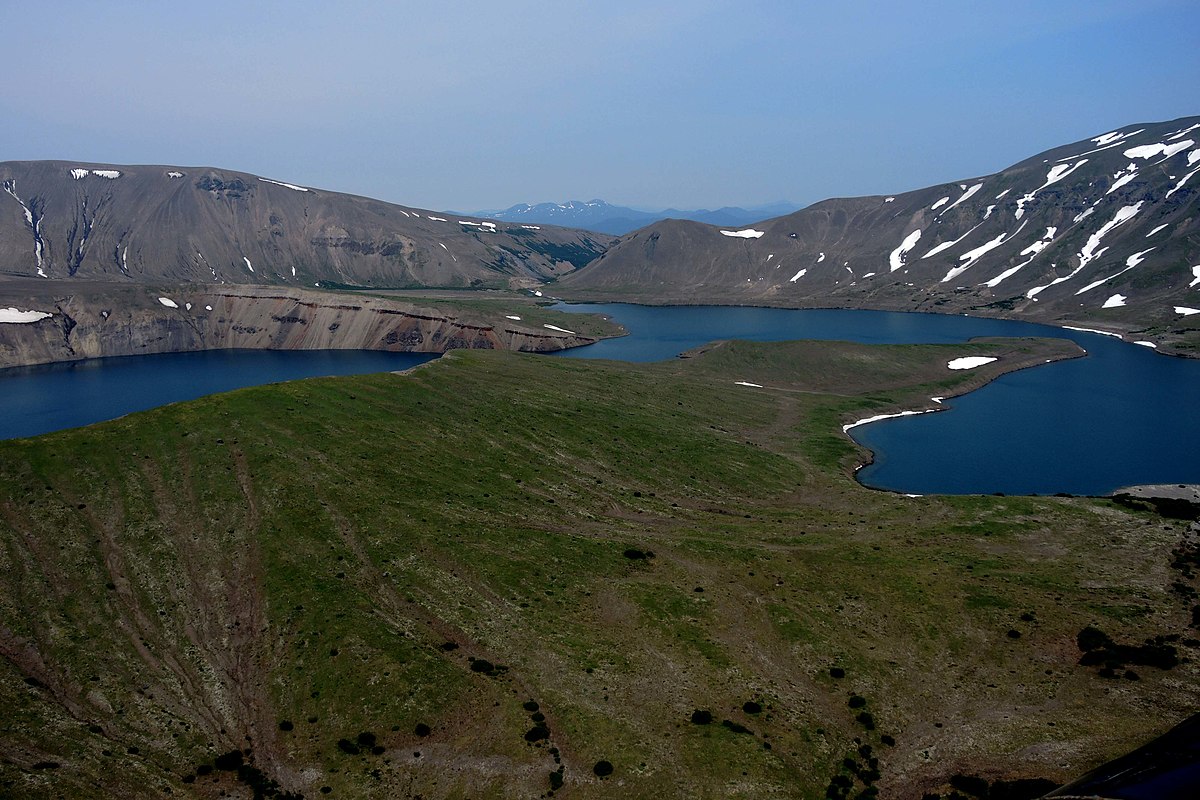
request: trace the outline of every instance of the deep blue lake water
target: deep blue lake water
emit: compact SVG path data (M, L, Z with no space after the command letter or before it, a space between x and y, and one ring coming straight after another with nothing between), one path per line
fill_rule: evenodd
M944 412L891 420L854 428L853 437L875 452L875 461L858 475L867 486L916 493L1102 494L1121 486L1142 483L1200 483L1200 415L1195 408L1200 392L1200 361L1169 358L1110 337L1021 322L938 315L840 310L793 310L732 307L648 307L620 304L558 305L562 311L606 314L624 325L631 335L562 353L561 357L652 361L672 358L682 351L716 339L737 338L770 341L805 338L880 343L954 343L980 336L1058 336L1075 340L1089 352L1088 357L1009 374L978 391L946 403ZM136 411L239 387L306 377L404 369L429 360L430 355L355 351L211 351L99 360L1 371L0 384L7 412L0 420L0 438L13 438L84 425Z
M983 336L1052 336L1074 340L1089 352L1087 357L1008 374L978 391L946 402L943 412L884 421L852 429L854 438L875 452L875 461L857 475L865 485L911 493L1103 494L1123 486L1144 483L1200 483L1200 361L1171 358L1109 336L1022 322L942 315L842 310L795 310L731 307L645 307L620 304L563 305L560 310L602 313L622 323L632 335L564 353L565 357L654 361L716 339L736 338L767 341L795 339L845 340L869 343L953 343Z
M244 387L310 377L404 370L433 359L433 354L399 353L349 350L327 351L218 350L197 352L109 358L31 367L19 367L0 371L0 390L6 414L0 416L0 439L26 437L115 418L125 414Z

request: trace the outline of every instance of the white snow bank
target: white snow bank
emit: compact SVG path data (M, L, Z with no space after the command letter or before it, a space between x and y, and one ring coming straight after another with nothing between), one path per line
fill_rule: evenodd
M930 210L936 210L942 206L949 202L949 195L940 199L932 205Z
M86 169L79 168L75 168L70 170L73 179L80 180L86 177L90 172Z
M264 178L259 178L260 181L267 183L302 192L308 192L310 189L303 187L287 183Z
M176 171L167 171L167 176L172 179L180 178L185 177L183 173Z
M1101 306L1102 309L1121 307L1125 306L1127 298L1126 296L1119 294L1114 294L1107 299Z
M1180 179L1176 185L1165 195L1164 199L1168 199L1179 190L1195 175L1200 172L1200 168L1199 168L1190 172Z
M1174 313L1184 316L1189 316L1195 314L1200 314L1200 309L1181 306L1174 306Z
M895 201L895 197L889 197L885 198L884 203L890 203Z
M763 236L765 232L752 229L746 229L737 231L720 230L720 233L725 236L739 238L753 238L757 239Z
M520 321L521 317L517 315L505 315L506 318L512 320L516 321Z
M574 332L549 324L544 324L543 327L549 329L556 331L574 335L578 335Z
M892 251L889 256L890 272L896 271L904 266L906 254L912 250L921 237L921 230L917 229L909 234L896 249Z
M1164 142L1131 148L1124 151L1124 155L1128 158L1148 159L1160 155L1166 159L1194 146L1195 140L1187 139L1170 145Z
M1118 333L1103 330L1079 327L1069 326L1064 325L1063 328L1067 330L1098 334L1123 339L1122 335Z
M46 312L35 310L27 310L23 311L13 307L7 308L0 308L0 323L32 323L52 316L51 312Z
M1200 284L1200 265L1196 265L1191 268L1194 278L1189 284L1189 288L1193 288Z
M524 229L535 230L541 230L540 226L528 225L522 225L520 226Z
M429 220L436 221L448 221L444 218L443 218L435 216L429 216L427 217Z
M862 419L852 423L841 426L844 433L855 427L887 419L931 413L938 409L927 409L920 411L915 411L909 410L891 414L884 414Z
M735 385L757 388L764 388L762 385L754 383L743 381L734 381Z
M789 282L794 282L805 275L808 269L804 268L799 270L796 274L789 279Z
M983 183L979 183L965 190L965 193L957 200L946 208L939 216L944 214L971 197L983 187Z
M91 174L100 177L108 179L118 179L122 174L116 170L91 170Z
M971 356L973 357L962 357L951 360L947 363L947 367L952 370L966 370L976 368L998 360L996 357Z
M177 308L179 307L177 303L171 299L166 297L159 297L158 302L164 306L171 308Z
M254 272L254 270L250 260L246 257L243 256L243 259L249 271Z
M1144 238L1149 238L1153 236L1168 227L1168 224L1163 224L1156 227L1147 234Z
M1057 164L1049 170L1044 183L1036 189L1028 193L1018 200L1015 216L1018 220L1023 216L1024 206L1032 200L1038 192L1054 183L1058 182L1086 163L1088 159L1084 158L1071 165L1065 164Z
M1155 343L1148 341L1143 341L1139 340L1132 343L1143 346L1148 347L1153 349L1157 349L1157 345Z

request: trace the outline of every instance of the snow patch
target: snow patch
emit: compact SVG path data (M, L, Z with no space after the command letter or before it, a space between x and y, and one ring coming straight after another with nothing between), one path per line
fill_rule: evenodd
M552 330L569 334L576 335L575 332L559 327L549 324L544 324L543 327Z
M521 320L521 317L517 315L505 315L506 318L510 320L519 321Z
M80 180L86 177L90 172L86 169L78 168L74 168L69 171L71 175L74 180Z
M246 257L242 256L248 270L254 273L254 270L250 260Z
M270 184L276 185L293 190L303 192L307 192L310 190L307 188L292 184L269 179L263 178L259 178L260 181Z
M189 311L192 309L192 303L186 301L185 305L185 309Z
M210 305L206 305L205 308L206 311L210 311L210 313L213 309L214 308Z
M174 171L167 171L167 176L172 179L181 178L185 176L182 172Z
M1155 343L1148 341L1139 341L1133 341L1134 344L1155 349L1157 349L1157 345Z
M734 231L720 230L720 233L725 236L739 238L753 238L757 239L763 236L765 232L752 229L743 229L745 230Z
M884 203L890 203L895 201L895 197L889 197L885 198Z
M789 282L794 282L805 275L807 271L806 267L805 269L801 269L793 276L789 280Z
M1033 261L1052 241L1057 231L1057 226L1049 226L1042 238L1021 251L1019 255L1029 257L1026 261L1003 272L994 278L987 281L983 285L993 288Z
M1010 234L1005 232L981 246L959 256L959 260L965 262L960 265L949 270L942 280L943 284L953 279L975 264L982 256L1003 244L1020 233L1027 222L1023 221L1016 231Z
M1163 224L1158 226L1148 233L1144 238L1150 238L1164 229L1168 227L1168 224Z
M1084 158L1071 165L1063 164L1057 164L1048 171L1045 182L1039 187L1018 200L1015 216L1019 220L1024 215L1024 206L1034 199L1036 194L1045 188L1065 178L1089 160Z
M1125 306L1127 298L1126 296L1119 294L1114 294L1107 299L1101 306L1102 309L1121 307Z
M743 381L735 381L734 384L737 385L755 388L764 388L762 385L754 383Z
M997 200L1001 199L1007 195L1011 190L1011 188L1003 190L1000 194L996 195L994 199Z
M947 196L942 198L936 202L932 205L930 210L936 210L942 206L949 202L950 198Z
M1124 151L1125 158L1147 159L1162 155L1164 160L1192 147L1196 144L1194 140L1189 139L1171 144L1163 142L1131 148Z
M51 312L46 312L35 310L20 310L14 307L0 308L0 323L32 323L52 316Z
M1192 273L1194 277L1190 283L1188 288L1193 288L1200 284L1200 265L1196 265L1191 268Z
M522 225L520 226L524 229L535 230L541 230L540 226L528 225Z
M122 173L116 170L91 170L91 174L100 177L112 180L120 177Z
M448 221L444 218L443 218L435 216L429 216L427 217L429 220L436 221Z
M999 360L995 357L971 356L973 357L962 357L951 360L947 364L948 369L955 370L964 370L973 369Z
M945 209L939 216L943 215L953 208L971 197L983 187L983 183L980 183L966 189L964 194L957 200Z
M1110 194L1131 181L1136 178L1138 173L1136 164L1130 163L1129 166L1113 175L1114 182L1106 192L1105 195Z
M1079 327L1069 326L1064 325L1063 328L1067 330L1097 334L1123 339L1121 334L1103 330Z
M884 414L862 419L842 426L843 433L847 432L851 429L859 426L887 419L931 413L938 409L927 409L920 411L915 411L909 410L891 414Z
M1178 183L1165 195L1164 199L1169 199L1172 195L1178 191L1195 175L1200 172L1200 168L1197 169L1190 172L1180 179Z
M1189 316L1195 314L1200 314L1200 309L1181 306L1174 306L1174 312L1183 316Z
M1101 256L1108 248L1098 248L1101 241L1105 235L1134 217L1141 209L1145 201L1139 201L1136 205L1122 207L1112 219L1093 234L1079 253L1080 265L1068 275L1058 278L1048 284L1032 288L1026 293L1026 297L1031 299L1047 288L1069 280L1077 275L1091 261Z
M890 271L893 272L903 267L905 263L905 257L913 248L919 240L921 236L921 230L917 229L909 234L896 249L892 251L889 257Z
M1118 273L1096 281L1086 286L1075 293L1076 296L1080 295L1105 283L1116 278L1134 268L1144 261L1144 256L1155 249L1155 246L1146 250L1133 254L1126 259L1126 267Z
M177 303L171 299L166 297L158 297L158 302L164 306L170 308L177 308L179 307Z

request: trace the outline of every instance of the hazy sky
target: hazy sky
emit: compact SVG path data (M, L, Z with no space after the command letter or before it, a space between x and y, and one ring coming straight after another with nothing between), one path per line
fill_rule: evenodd
M1006 0L1002 2L756 2L752 0L429 2L69 2L0 0L0 160L48 159L222 167L429 208L471 210L550 200L599 198L642 207L746 205L785 199L807 204L826 197L896 192L996 171L1040 151L1132 123L1200 114L1200 3L1192 0Z

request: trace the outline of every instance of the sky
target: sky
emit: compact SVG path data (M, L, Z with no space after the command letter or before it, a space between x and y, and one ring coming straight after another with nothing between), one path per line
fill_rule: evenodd
M22 2L0 0L0 160L57 159L110 163L219 167L426 208L471 211L531 202L601 199L645 209L747 206L783 200L806 204L830 197L894 193L995 172L1044 150L1132 124L1200 114L1200 8L1196 0L1007 0L1003 3L715 0L442 2L253 2Z

